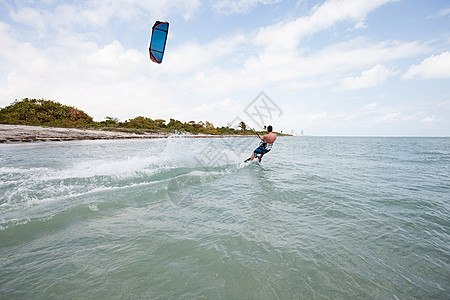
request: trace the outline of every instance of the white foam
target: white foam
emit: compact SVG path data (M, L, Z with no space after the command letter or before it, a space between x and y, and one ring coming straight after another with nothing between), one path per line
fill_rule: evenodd
M16 174L21 178L14 178L14 187L5 194L0 208L0 212L14 213L26 209L26 214L31 213L42 206L38 211L52 207L56 203L67 203L68 206L77 205L72 203L75 198L82 197L84 204L92 205L90 209L95 212L96 206L91 204L86 195L124 189L157 185L156 189L164 188L172 179L177 178L190 181L188 177L192 176L193 184L204 182L234 172L238 169L244 167L241 163L243 159L241 154L231 150L220 148L221 144L212 142L205 145L204 140L200 143L193 139L169 139L164 148L155 154L155 149L149 149L154 153L149 153L144 151L128 157L114 157L114 153L109 152L105 158L88 159L69 162L64 168L60 166L53 168L44 167L30 168L22 168L0 167L0 174Z
M45 167L37 168L25 168L7 167L0 167L0 175L6 174L4 175L17 174L21 174L40 173L45 172L51 170L48 168L43 168Z
M100 210L98 208L97 205L92 204L88 206L91 211L96 212Z

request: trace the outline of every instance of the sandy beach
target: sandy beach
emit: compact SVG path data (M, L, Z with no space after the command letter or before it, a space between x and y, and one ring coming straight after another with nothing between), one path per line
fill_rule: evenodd
M128 132L100 130L65 128L59 128L38 126L12 125L0 124L0 143L36 142L61 141L86 140L109 139L133 139L166 138L174 134L163 132L146 132L139 134ZM200 138L240 137L244 137L246 136L234 135L210 135L202 134L194 135L190 133L186 133L183 137Z

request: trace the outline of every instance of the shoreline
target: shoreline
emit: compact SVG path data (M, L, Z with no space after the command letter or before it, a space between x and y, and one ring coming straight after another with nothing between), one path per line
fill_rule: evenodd
M90 140L123 139L142 139L163 138L167 138L171 136L178 136L184 138L214 138L237 137L250 137L247 135L219 135L197 134L186 133L184 136L166 132L147 132L140 134L130 132L114 131L90 129L64 128L37 126L0 124L0 144L5 143L14 143L47 142Z

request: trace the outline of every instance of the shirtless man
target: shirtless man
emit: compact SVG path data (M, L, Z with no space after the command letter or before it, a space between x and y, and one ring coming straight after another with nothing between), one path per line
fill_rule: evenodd
M252 161L256 156L260 162L263 156L263 155L267 153L271 150L272 146L275 141L277 137L277 136L273 131L272 126L269 125L267 128L268 133L261 137L260 136L261 142L261 143L259 147L255 149L250 158L245 161L245 162L250 161Z

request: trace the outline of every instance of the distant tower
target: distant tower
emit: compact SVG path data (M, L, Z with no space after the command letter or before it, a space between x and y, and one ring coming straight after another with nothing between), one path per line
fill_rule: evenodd
M302 128L301 132L301 136L304 136L304 130Z

